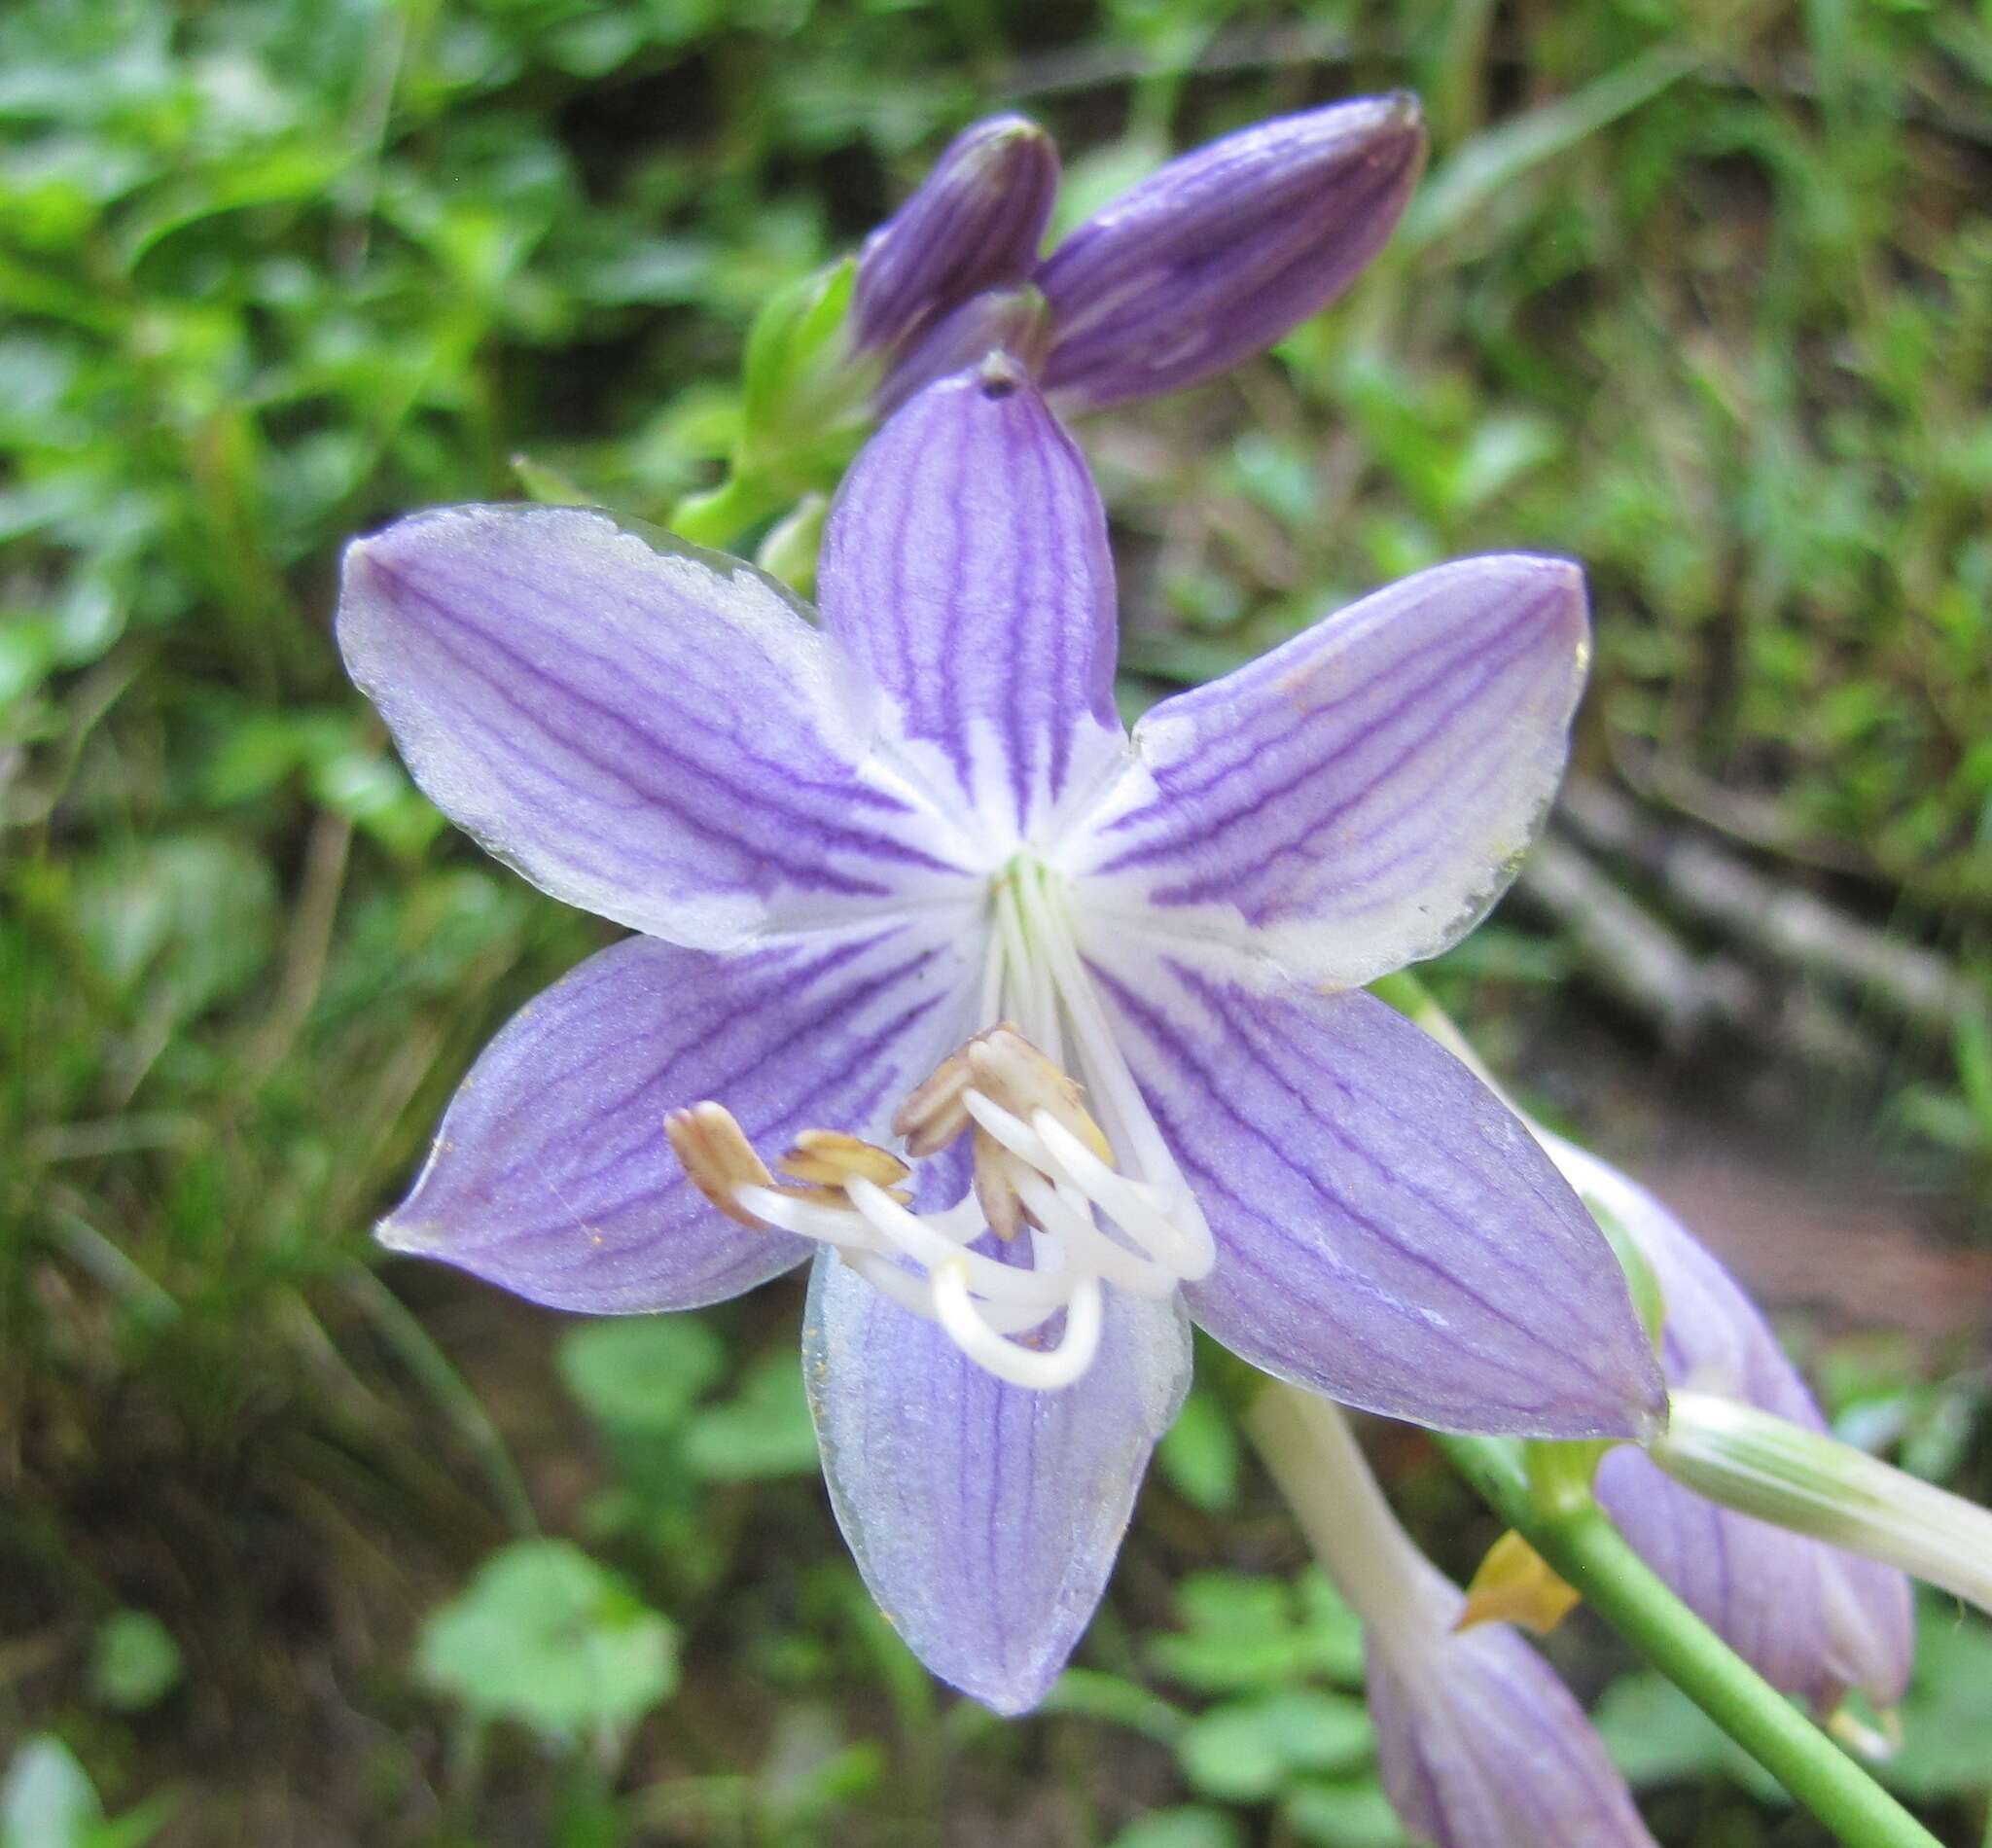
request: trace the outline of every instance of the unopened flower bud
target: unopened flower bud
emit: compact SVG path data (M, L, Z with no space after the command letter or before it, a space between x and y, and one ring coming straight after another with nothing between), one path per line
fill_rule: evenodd
M1883 1709L1902 1699L1914 1652L1910 1589L1901 1574L1788 1530L1695 1494L1662 1473L1648 1454L1623 1445L1607 1455L1596 1476L1597 1497L1631 1543L1684 1600L1773 1685L1829 1711L1854 1687ZM1819 1409L1757 1307L1715 1258L1646 1190L1577 1146L1544 1134L1544 1145L1588 1207L1640 1253L1662 1300L1662 1367L1675 1397L1707 1392L1753 1406L1810 1433L1825 1431Z
M1172 161L1075 231L1039 268L1035 280L1051 305L1056 332L1042 382L1061 409L1077 410L1175 390L1213 376L1268 346L1341 293L1381 247L1403 213L1423 162L1426 139L1416 99L1401 94L1350 101L1255 125Z
M1326 1571L1364 1622L1369 1697L1384 1789L1409 1831L1439 1848L1654 1848L1625 1786L1582 1709L1546 1660L1508 1623L1488 1621L1458 1629L1467 1599L1420 1553L1393 1516L1337 1406L1298 1389L1275 1385L1262 1394L1249 1414L1248 1427Z
M867 241L859 260L852 308L853 342L859 352L899 350L981 291L1021 284L1031 271L1057 189L1059 164L1054 145L1040 127L1019 116L992 117L970 126L945 150L920 188Z

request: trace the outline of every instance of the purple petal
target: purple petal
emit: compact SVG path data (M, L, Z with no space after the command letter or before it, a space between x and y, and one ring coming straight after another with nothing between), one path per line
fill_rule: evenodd
M1379 1769L1387 1795L1409 1830L1440 1848L1654 1848L1628 1791L1581 1707L1545 1660L1510 1626L1484 1623L1412 1652L1404 1674L1388 1659L1375 1631L1368 1632L1368 1696L1376 1733Z
M1899 1572L1708 1502L1665 1475L1642 1453L1622 1448L1607 1455L1598 1476L1599 1498L1637 1549L1681 1597L1773 1685L1830 1710L1849 1688L1859 1687L1880 1707L1893 1706L1905 1691L1913 1654L1912 1597L1908 1580ZM1596 1156L1559 1138L1545 1137L1545 1146L1581 1196L1624 1228L1653 1268L1666 1303L1661 1361L1670 1385L1736 1397L1809 1430L1826 1429L1818 1407L1759 1310L1725 1269L1654 1195Z
M931 386L900 410L863 450L844 481L827 523L818 575L823 621L866 680L883 691L879 729L900 739L926 783L957 789L991 832L1009 841L1049 825L1062 799L1089 793L1120 751L1123 736L1112 698L1116 645L1113 571L1102 508L1082 455L1034 391L1008 363L997 361Z
M1177 390L1215 375L1267 347L1344 290L1387 239L1406 204L1424 160L1425 136L1414 97L1401 95L1356 100L1255 125L1171 162L1077 230L1040 268L1036 279L1053 308L1057 336L1044 375L1047 392L1067 411Z
M938 917L920 928L825 934L756 951L718 956L634 937L597 954L520 1012L481 1054L444 1118L428 1163L409 1197L379 1228L390 1247L447 1262L539 1303L598 1314L685 1308L733 1296L801 1261L806 1242L739 1225L714 1211L691 1186L663 1139L664 1113L710 1097L727 1105L765 1155L778 1154L799 1129L824 1125L881 1140L898 1101L970 1032L979 963L969 932L951 934Z
M1195 965L1110 924L1087 931L1085 942L1128 1059L1167 1144L1207 1215L1219 1248L1215 1271L1188 1291L1192 1316L1215 1337L1263 1369L1347 1404L1443 1429L1560 1438L1632 1435L1655 1423L1665 1401L1652 1353L1608 1243L1522 1125L1464 1066L1386 1006L1362 993L1326 995L1271 976L1248 980L1210 959Z
M562 508L465 507L416 515L347 551L338 634L350 673L380 708L417 783L459 826L553 896L656 936L707 948L731 947L756 933L841 913L873 913L950 875L946 832L910 799L862 767L864 744L833 690L825 641L773 583L737 562L623 531L602 513Z
M1055 197L1060 170L1055 146L1040 127L1019 116L992 117L970 126L945 150L927 178L902 207L868 239L858 265L851 306L858 349L900 346L979 291L1020 283L1029 276Z
M1044 1698L1086 1626L1104 1589L1154 1445L1179 1409L1190 1376L1190 1334L1179 1305L1109 1294L1102 1348L1087 1374L1062 1392L1037 1393L1002 1383L963 1357L939 1328L887 1301L841 1263L826 1255L813 1273L804 1336L804 1363L834 1508L869 1588L894 1628L936 1675L1003 1714L1025 1712Z
M1091 836L1071 864L1091 872L1108 905L1158 907L1189 935L1252 943L1306 980L1352 986L1444 949L1471 929L1508 886L1550 801L1566 758L1569 721L1582 686L1589 647L1582 573L1566 560L1504 554L1435 567L1366 598L1223 679L1159 703L1135 728L1135 756L1148 774L1129 776L1091 822Z

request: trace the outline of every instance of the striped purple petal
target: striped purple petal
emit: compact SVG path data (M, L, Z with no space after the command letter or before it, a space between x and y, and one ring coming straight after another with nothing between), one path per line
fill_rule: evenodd
M972 923L935 912L917 927L818 934L774 947L725 955L689 950L636 936L598 953L520 1012L482 1052L449 1107L421 1178L378 1232L391 1248L449 1262L538 1303L597 1314L687 1308L733 1296L801 1262L805 1241L742 1226L719 1214L693 1189L663 1139L665 1112L710 1098L727 1104L758 1146L774 1155L802 1127L828 1126L882 1139L896 1105L970 1031L980 959Z
M1683 1598L1772 1685L1831 1711L1850 1688L1859 1688L1879 1707L1894 1706L1905 1691L1914 1653L1910 1582L1901 1572L1711 1503L1665 1475L1640 1451L1622 1447L1607 1455L1598 1474L1598 1497L1633 1545ZM1661 1360L1670 1386L1735 1397L1809 1430L1825 1430L1820 1410L1759 1310L1725 1268L1654 1196L1594 1155L1558 1138L1545 1137L1545 1145L1580 1195L1625 1229L1654 1270L1666 1302Z
M666 940L717 949L771 930L884 911L956 882L949 831L865 758L866 744L833 681L826 642L772 581L732 560L623 530L602 513L565 508L462 507L413 516L347 551L338 637L351 675L381 710L417 783L462 828L554 897Z
M1582 1708L1543 1657L1508 1625L1489 1623L1448 1635L1437 1624L1418 1649L1388 1649L1394 1639L1372 1629L1366 1632L1369 1704L1376 1732L1379 1772L1394 1808L1412 1833L1435 1848L1654 1848L1628 1791ZM1449 1625L1464 1601L1449 1587Z
M895 214L871 234L860 256L853 289L852 323L858 350L901 347L979 291L1020 284L1029 277L1055 196L1060 172L1056 148L1045 131L1024 118L1005 114L970 125L943 154L926 179Z
M1589 648L1582 573L1568 561L1515 554L1469 559L1427 570L1360 601L1226 678L1161 702L1135 729L1138 764L1091 821L1089 838L1069 857L1075 871L1088 872L1103 905L1155 911L1157 927L1254 946L1308 981L1353 986L1446 948L1471 929L1508 886L1549 803L1566 759L1569 722L1582 687Z
M1207 1216L1219 1247L1214 1272L1187 1290L1192 1316L1216 1338L1263 1369L1346 1404L1442 1429L1568 1439L1632 1435L1655 1423L1665 1402L1652 1353L1608 1243L1520 1122L1459 1062L1389 1008L1363 993L1322 994L1271 973L1144 942L1121 922L1083 922L1083 941L1128 1060L1170 1151Z
M828 1255L815 1267L804 1330L804 1364L834 1508L869 1588L892 1626L936 1675L1003 1714L1021 1713L1041 1702L1086 1627L1104 1589L1154 1445L1175 1417L1190 1378L1190 1333L1179 1305L1110 1294L1101 1351L1088 1372L1061 1392L1034 1392L1004 1384L965 1358L938 1328L892 1303Z
M1078 448L1013 365L994 361L929 387L898 412L867 445L845 479L827 524L819 568L822 618L864 680L882 691L877 728L896 741L919 781L958 793L979 820L992 854L1051 826L1061 802L1091 792L1124 742L1112 695L1116 647L1113 570L1100 500Z
M1043 377L1060 410L1072 411L1185 388L1261 352L1341 293L1380 248L1402 215L1422 165L1426 140L1414 97L1400 95L1356 100L1261 124L1174 160L1074 231L1040 268L1036 280L1053 309L1057 335Z

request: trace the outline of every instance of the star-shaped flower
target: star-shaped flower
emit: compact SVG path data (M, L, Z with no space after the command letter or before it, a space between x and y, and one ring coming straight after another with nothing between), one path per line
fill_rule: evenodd
M1115 589L1102 508L1078 451L1017 367L998 358L923 391L861 453L830 516L817 620L752 568L575 509L471 507L415 515L349 551L338 631L350 671L383 712L417 781L459 825L547 891L633 930L526 1008L481 1056L446 1115L427 1167L380 1235L550 1305L603 1314L695 1308L815 1259L803 1356L835 1508L874 1596L934 1671L1005 1712L1040 1699L1097 1605L1149 1456L1188 1384L1191 1318L1256 1366L1355 1405L1441 1427L1567 1438L1634 1434L1657 1417L1664 1390L1609 1246L1525 1128L1471 1073L1361 985L1458 940L1506 886L1555 787L1587 653L1583 580L1567 561L1508 555L1441 566L1363 600L1228 677L1160 703L1129 734L1114 706ZM755 1149L791 1150L778 1182Z

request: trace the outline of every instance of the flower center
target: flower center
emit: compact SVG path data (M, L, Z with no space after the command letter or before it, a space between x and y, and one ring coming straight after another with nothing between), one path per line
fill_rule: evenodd
M711 1100L670 1115L665 1131L692 1180L720 1210L744 1223L822 1241L894 1302L938 1323L964 1353L1000 1379L1044 1391L1068 1386L1089 1368L1101 1344L1107 1289L1158 1299L1209 1272L1216 1253L1209 1229L1131 1077L1074 942L1050 873L1021 857L991 883L992 927L980 1007L993 1025L955 1050L902 1104L891 1124L908 1158L836 1130L806 1130L770 1172L729 1112ZM938 1159L967 1139L972 1186L955 1204L939 1211L917 1212L913 1163ZM1067 1045L1086 1090L1065 1066Z

